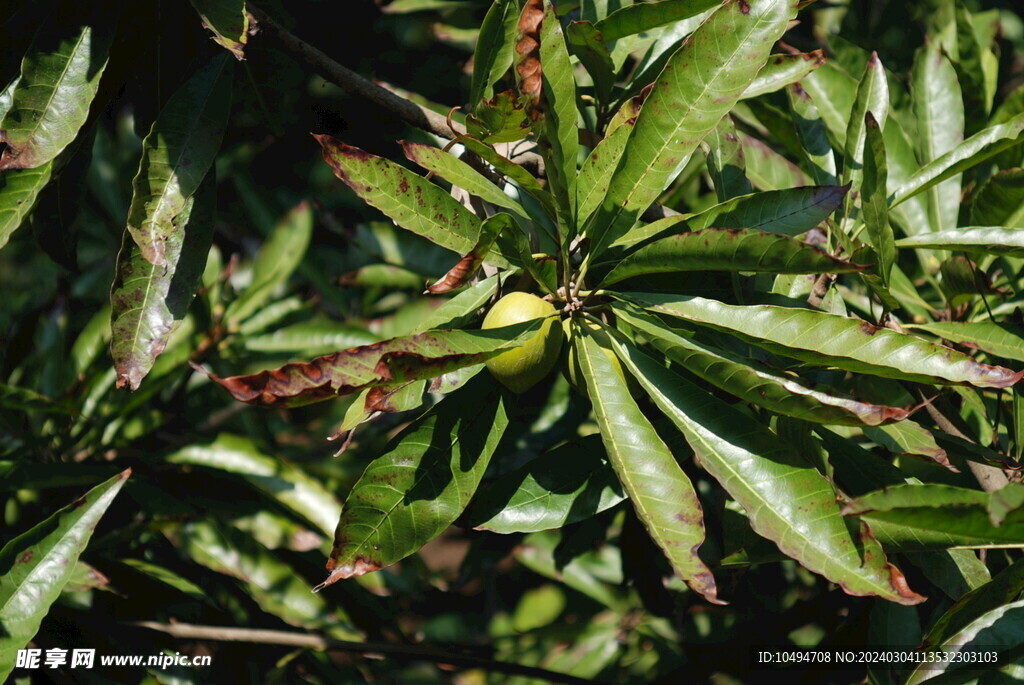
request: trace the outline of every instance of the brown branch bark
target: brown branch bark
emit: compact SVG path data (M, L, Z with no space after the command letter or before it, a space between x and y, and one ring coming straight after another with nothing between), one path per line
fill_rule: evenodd
M179 623L163 623L148 621L139 621L128 624L157 631L182 639L265 644L365 654L384 655L408 661L422 661L464 668L477 668L489 671L540 679L555 683L564 683L570 685L592 685L599 682L540 668L493 660L471 655L454 653L417 645L401 645L377 642L358 642L338 640L311 633L198 625Z
M1010 482L1004 471L992 465L979 463L971 460L966 461L968 467L984 491L989 492L997 491ZM929 415L939 428L949 434L972 443L976 442L957 426L937 408L927 401L924 406ZM924 401L925 397L923 393L918 394Z

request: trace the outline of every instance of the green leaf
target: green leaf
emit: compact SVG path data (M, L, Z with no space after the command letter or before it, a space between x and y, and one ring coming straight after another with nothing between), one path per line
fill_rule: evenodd
M906 484L893 486L858 497L846 505L843 514L856 515L866 519L883 543L893 545L902 550L947 548L952 546L971 547L1018 547L1024 544L1024 508L1019 507L1012 511L996 526L991 519L991 507L999 492L991 493L938 484ZM1024 488L1021 484L1012 483L1004 487L1020 491Z
M854 273L863 267L834 258L819 248L788 237L758 230L726 229L712 228L681 233L654 241L625 256L599 283L603 287L640 275L688 271L709 271L764 272L784 274Z
M484 143L493 144L518 141L530 134L532 125L527 113L525 104L511 91L497 93L492 100L481 100L472 114L467 115L466 122L469 133Z
M851 371L916 382L966 384L982 387L1009 387L1018 381L1024 374L1001 367L982 364L959 352L859 320L812 310L766 305L743 306L729 305L705 298L643 293L623 293L620 297L655 312L675 316L730 333L773 352L815 364L833 366Z
M499 290L500 286L511 272L502 272L502 274L489 277L459 293L434 310L420 321L413 332L420 333L436 328L461 328L479 319L478 312Z
M466 514L468 524L475 528L504 534L522 532L526 533L559 528L585 519L609 508L625 499L615 473L608 462L598 436L587 436L558 447L534 459L523 466L498 478L494 483L479 493Z
M435 377L454 370L479 364L509 348L520 345L538 331L544 319L536 319L506 327L485 330L433 330L356 347L317 358L307 363L291 363L277 369L244 376L222 378L211 374L210 378L227 389L236 399L248 403L279 406L298 406L383 385L403 384L408 381Z
M190 0L202 20L203 26L212 32L214 41L229 51L239 60L244 60L244 51L248 41L250 25L250 16L247 11L245 0Z
M1000 226L1010 228L1024 228L1024 169L1017 168L998 171L987 179L975 195L972 204L970 221L974 226Z
M328 135L313 135L323 148L323 156L338 178L347 184L359 197L385 214L400 226L460 255L471 251L479 236L481 220L439 187L387 159L375 156L348 145Z
M30 169L9 169L0 176L0 248L5 246L14 232L22 223L32 210L40 193L50 180L55 162L51 161Z
M628 249L679 232L685 228L695 231L710 228L752 229L784 235L795 236L815 228L840 206L848 190L847 186L809 186L782 190L759 192L727 201L696 214L671 217L635 228L614 243L608 253L608 261L601 260L600 264L615 264Z
M226 308L224 319L231 327L241 324L264 309L274 296L277 289L287 281L300 264L310 244L314 226L314 216L312 208L308 202L303 202L293 208L279 220L260 249L253 263L251 280L243 293Z
M906 680L907 685L917 685L923 682L931 682L935 685L951 685L955 683L978 682L1011 683L1018 680L1019 670L1013 674L997 673L996 668L1018 662L1024 655L1024 599L997 607L975 620L958 633L952 636L940 646L941 657L933 662L922 662ZM996 654L998 663L986 661L992 653ZM986 669L979 680L979 672L982 668Z
M647 354L613 340L613 346L625 366L635 375L657 406L683 433L704 470L711 474L747 513L754 532L775 542L781 551L814 572L840 585L846 593L857 596L874 595L903 604L918 604L926 599L910 590L900 571L887 562L880 546L869 533L849 525L841 518L834 488L810 463L803 459L763 425L668 370Z
M611 545L605 545L597 550L590 550L572 557L567 563L557 555L560 535L553 531L542 531L527 535L514 551L516 560L528 569L543 576L557 581L607 607L622 611L626 605L626 600L620 587L623 582L619 552Z
M975 620L989 612L1016 599L1024 590L1024 560L1018 560L1002 571L989 582L965 594L936 621L923 640L924 646L941 644Z
M62 414L72 414L76 411L69 400L55 400L26 388L0 383L0 408L26 412L38 412Z
M829 62L807 76L801 84L813 98L818 110L836 149L845 149L847 128L850 121L858 83L854 77L833 62Z
M795 130L801 145L801 153L809 166L812 177L816 183L824 185L837 184L837 173L834 155L821 114L810 94L801 83L796 83L786 89Z
M75 139L88 117L91 103L95 96L108 60L108 54L118 16L109 16L110 7L103 8L104 15L101 20L99 6L91 10L84 7L78 16L56 16L41 29L21 64L21 76L11 92L11 104L0 122L0 143L7 146L0 154L0 170L31 169L43 166L50 162Z
M413 553L447 529L464 511L474 494L508 423L504 401L492 379L479 376L458 392L450 395L402 431L366 469L348 496L335 533L334 544L327 567L331 574L318 590L339 580L379 570Z
M145 260L157 266L166 266L167 241L176 231L173 220L185 210L188 199L195 193L215 159L226 127L231 105L231 70L228 55L222 54L200 69L174 93L163 108L143 142L143 150L138 172L133 181L133 196L128 215L127 228Z
M918 194L932 188L946 180L976 166L982 162L1017 144L1024 129L1024 114L1020 114L1003 123L992 126L981 131L934 160L926 164L896 189L890 207L897 205ZM956 197L959 198L959 185Z
M962 144L964 139L964 106L955 71L937 40L930 40L916 53L911 85L914 113L918 122L917 140L922 163L926 165L935 162ZM933 231L955 228L959 209L961 180L955 173L945 182L933 185L929 191L930 224Z
M92 489L83 496L24 533L7 542L0 551L0 678L6 679L15 665L17 650L24 648L35 635L43 619L73 573L75 564L87 545L97 524L131 473L130 468Z
M182 211L171 220L172 229L166 236L164 246L164 265L156 266L147 261L127 230L123 234L116 270L116 277L111 289L111 352L117 374L117 387L135 390L152 368L154 361L164 350L171 335L185 318L203 272L213 237L215 205L215 185L211 179L196 196L188 198Z
M579 58L594 82L596 98L599 102L604 103L610 99L615 79L615 69L609 49L600 31L592 23L585 21L573 21L569 25L565 34L566 43L570 51Z
M667 328L664 324L616 303L612 307L618 318L640 333L657 349L690 372L721 389L756 405L780 414L820 424L859 425L877 425L905 419L909 413L907 409L867 403L836 393L828 388L806 385L802 379L701 343Z
M261 453L256 445L248 438L222 433L211 443L190 445L165 457L166 463L202 467L239 475L255 488L296 514L304 518L328 535L332 533L342 507L332 494L318 481L299 468L279 458L274 458Z
M877 261L877 272L883 287L888 287L896 252L893 233L888 217L887 182L888 175L884 140L878 123L870 111L865 116L866 140L865 144L862 186L862 213L870 243L873 248Z
M700 14L720 4L717 0L663 0L659 2L644 2L624 6L597 22L594 27L602 33L606 42L610 43L624 37L649 31L660 26L677 22Z
M734 123L731 116L726 115L701 145L707 159L708 170L719 202L724 202L736 197L749 195L753 190L746 176L745 159L743 148Z
M501 189L465 162L437 148L422 144L399 141L407 158L470 193L492 204L509 209L524 219L530 219L522 206L504 193Z
M972 16L959 0L955 4L955 12L958 58L952 62L963 96L963 104L965 115L966 135L974 134L987 121L992 102L987 95L985 68L983 64L983 52L973 25Z
M576 207L577 227L582 228L599 207L607 190L608 184L616 168L630 137L635 121L624 121L608 133L593 149L580 169L576 185Z
M929 332L945 340L978 348L997 356L1018 361L1024 361L1024 329L1014 324L987 321L977 322L938 322L927 324L907 324L907 328Z
M867 133L865 118L867 113L872 113L876 122L883 126L888 117L889 103L889 91L884 68L876 53L873 52L858 86L846 133L845 140L843 179L844 183L851 183L855 191L860 188L863 171ZM847 196L848 202L852 200L852 196Z
M308 357L330 353L337 350L371 344L380 340L377 336L365 329L326 321L316 321L296 324L277 329L272 333L260 335L247 335L241 338L240 345L245 349L253 352L270 353L290 353ZM419 288L423 280L418 280Z
M825 64L826 60L822 50L816 50L809 53L786 54L772 55L753 81L744 92L742 98L747 99L775 92L794 84L808 76L811 72Z
M883 446L894 454L908 454L921 456L932 460L944 466L950 466L946 451L938 445L932 432L912 420L906 420L880 427L869 427L864 430L865 436Z
M485 219L482 223L478 240L471 251L465 255L439 279L426 287L426 292L434 295L447 293L462 287L476 275L485 259L495 245L500 233L507 229L515 230L513 220L509 214L498 214ZM529 253L525 236L521 236L522 253L522 260L532 265L532 259Z
M922 234L898 240L895 245L900 248L926 248L982 254L990 254L1017 257L1024 256L1024 229L996 227L963 227L950 230Z
M576 352L608 457L639 518L656 544L665 554L677 574L696 592L712 603L721 604L712 572L697 554L705 538L702 508L692 484L670 451L630 395L626 382L589 329L573 321Z
M341 607L336 604L329 605L323 598L309 591L309 587L295 569L251 537L237 530L206 521L195 521L187 524L180 529L180 544L182 551L195 562L216 572L238 579L242 587L256 602L261 609L293 626L316 630L323 630L335 638L360 640L362 636L351 624Z
M469 102L475 106L484 98L490 98L492 94L492 85L504 75L512 65L516 28L518 17L518 5L516 0L496 0L487 11L480 29L476 50L473 60L473 72L469 98Z
M539 55L543 79L541 105L544 111L543 127L545 140L550 147L550 155L545 155L545 166L550 184L560 211L565 215L560 222L565 226L575 225L571 215L572 200L574 196L577 170L578 139L575 79L573 75L573 70L559 21L552 3L544 0L544 16L539 29L540 51ZM567 231L562 237L563 243L568 246L569 235ZM546 152L543 144L540 151Z
M609 184L608 193L585 231L592 241L591 254L597 254L627 231L639 217L673 181L679 170L702 140L730 110L766 62L771 46L782 34L796 13L796 4L785 0L765 0L757 3L735 0L726 3L701 25L669 60L642 107L629 143Z

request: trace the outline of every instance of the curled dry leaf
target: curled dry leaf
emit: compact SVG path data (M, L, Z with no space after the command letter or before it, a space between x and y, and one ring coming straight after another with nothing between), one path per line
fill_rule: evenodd
M520 17L518 26L519 34L515 47L518 58L516 69L519 92L532 103L529 112L530 119L536 121L541 115L540 103L542 92L542 67L540 57L540 27L544 17L544 0L527 0Z

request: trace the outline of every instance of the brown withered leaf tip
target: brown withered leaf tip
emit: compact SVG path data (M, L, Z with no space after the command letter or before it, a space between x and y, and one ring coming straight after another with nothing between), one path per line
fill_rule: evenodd
M427 286L426 293L433 294L444 294L462 286L475 275L483 261L484 257L478 250L475 249L463 257L448 271L446 275L432 285Z
M10 141L7 131L0 129L0 171L12 169L28 169L37 166L32 148L27 145L16 145Z
M344 564L338 567L333 551L326 565L327 570L330 572L327 578L320 584L314 587L312 591L316 593L342 579L346 579L362 575L379 570L384 567L377 563L366 559L362 556L357 556L351 564Z
M542 93L542 66L540 58L540 27L544 17L544 0L527 0L520 17L518 25L519 37L514 48L519 58L516 65L517 82L520 93L531 103L528 114L531 121L536 121L543 114L540 105Z

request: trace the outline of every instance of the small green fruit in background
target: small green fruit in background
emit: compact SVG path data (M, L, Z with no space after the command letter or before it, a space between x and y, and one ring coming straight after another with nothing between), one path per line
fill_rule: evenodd
M514 392L521 394L537 383L552 370L559 357L563 336L557 327L557 318L552 316L556 311L553 305L532 294L521 292L513 292L500 299L487 314L482 325L482 329L498 328L550 316L542 325L540 330L523 344L505 351L487 361L486 365L491 374L500 382Z
M581 320L579 323L585 326L596 339L605 355L629 389L631 395L636 396L640 390L640 386L631 375L627 376L623 370L619 359L612 349L608 340L608 335L599 324L588 320ZM587 395L587 390L583 372L578 360L573 339L571 320L567 318L563 322L563 331L567 340L568 350L567 361L564 368L565 374L570 383L582 393Z

